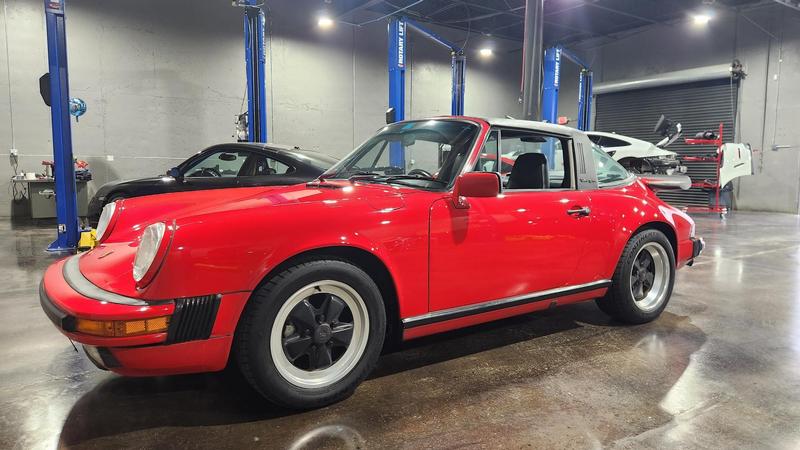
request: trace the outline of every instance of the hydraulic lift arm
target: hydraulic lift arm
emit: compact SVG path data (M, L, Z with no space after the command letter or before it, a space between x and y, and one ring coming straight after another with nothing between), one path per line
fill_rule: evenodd
M405 120L405 71L406 67L407 35L408 28L412 28L426 37L448 49L451 55L452 84L451 91L451 115L464 115L464 107L465 76L466 58L462 48L416 22L404 17L390 19L388 30L389 36L388 61L389 83L389 108L393 113L386 117L392 121Z
M407 41L407 32L409 27L415 29L426 37L450 50L451 58L452 83L451 92L451 115L464 115L465 68L466 64L466 59L462 48L419 24L405 17L391 18L388 28L388 63L389 85L389 108L386 119L387 123L405 120L405 80ZM403 146L394 141L390 147L390 164L395 167L405 167L405 156Z
M560 82L560 70L562 57L565 57L579 66L581 70L579 77L578 106L578 119L577 128L584 131L589 130L590 126L593 74L589 66L576 55L560 46L554 46L544 51L544 69L542 103L542 120L552 123L558 123L558 101Z

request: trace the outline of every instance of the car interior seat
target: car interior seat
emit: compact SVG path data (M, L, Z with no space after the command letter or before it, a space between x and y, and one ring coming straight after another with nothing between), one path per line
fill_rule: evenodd
M536 153L523 153L517 158L510 173L507 188L512 189L544 189L549 188L547 160L544 154Z
M265 158L252 155L247 158L237 174L238 177L249 176L273 175L277 173L277 171L269 166Z

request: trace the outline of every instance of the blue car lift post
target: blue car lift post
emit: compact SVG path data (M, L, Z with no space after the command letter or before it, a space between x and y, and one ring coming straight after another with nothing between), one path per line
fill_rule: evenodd
M405 119L405 81L407 38L407 27L413 28L428 38L450 50L451 58L452 83L451 92L451 115L464 115L465 68L466 64L466 58L462 48L415 22L405 17L395 17L390 20L388 27L388 63L389 85L389 107L393 112L395 121L401 121ZM403 147L397 142L390 146L390 165L394 167L405 167L405 157Z
M590 126L592 91L592 70L578 56L560 46L554 46L544 51L544 69L542 103L542 120L552 123L558 123L558 102L560 79L560 69L562 56L580 66L578 101L578 117L577 128L584 131L589 130Z
M47 250L53 252L71 252L76 250L79 238L79 231L74 164L71 137L71 128L69 106L68 77L64 0L44 0L50 82L50 97L54 159L53 175L55 180L57 227L57 239L49 245Z
M244 20L244 34L248 113L248 142L267 143L267 112L266 79L266 58L264 42L265 30L265 15L260 5L263 4L263 0L241 0L239 5L244 7L245 11Z

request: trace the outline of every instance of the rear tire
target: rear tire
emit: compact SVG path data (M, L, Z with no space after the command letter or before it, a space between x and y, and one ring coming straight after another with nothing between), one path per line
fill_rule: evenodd
M619 260L612 280L612 284L604 297L595 301L601 310L615 319L626 323L637 324L649 322L657 318L669 302L674 284L675 272L675 260L673 248L666 236L658 230L648 229L634 235L626 245Z
M374 367L382 349L386 327L386 317L383 300L376 284L363 270L347 262L339 260L318 260L296 265L282 272L255 291L242 315L235 337L235 353L242 374L255 389L273 403L295 409L304 409L321 407L348 398Z

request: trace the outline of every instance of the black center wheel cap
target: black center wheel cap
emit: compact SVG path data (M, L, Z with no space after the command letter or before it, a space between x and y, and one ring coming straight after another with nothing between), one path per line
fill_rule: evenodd
M330 325L326 323L321 323L315 330L313 336L314 343L318 344L322 344L327 343L331 339L332 335L332 329Z

